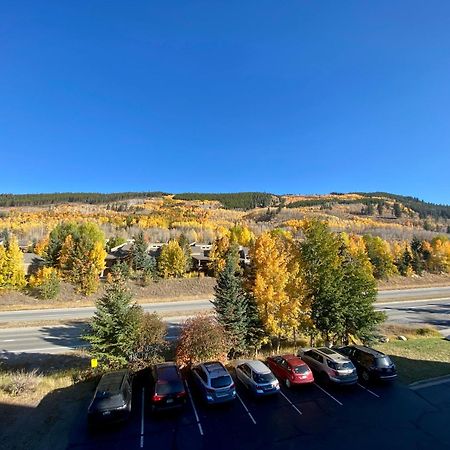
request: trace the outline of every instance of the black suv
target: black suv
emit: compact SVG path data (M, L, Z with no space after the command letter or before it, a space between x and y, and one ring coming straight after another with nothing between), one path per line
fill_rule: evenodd
M390 381L396 378L397 376L396 368L390 357L379 351L365 346L352 345L342 347L335 349L340 353L348 357L354 364L361 379L367 382L371 380Z
M157 364L152 367L152 375L153 381L151 403L153 411L178 408L182 407L186 402L186 392L183 380L176 364L172 362L167 362L165 363Z
M91 426L94 423L103 423L120 421L128 418L131 410L132 392L132 382L130 372L126 370L105 373L100 380L88 409L88 421Z

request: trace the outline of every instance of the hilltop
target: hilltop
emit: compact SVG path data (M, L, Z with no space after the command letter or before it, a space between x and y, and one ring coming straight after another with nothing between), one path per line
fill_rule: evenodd
M125 192L121 193L63 193L41 194L0 194L0 229L13 230L22 240L35 241L42 239L59 221L92 221L101 225L107 237L119 234L130 238L138 228L145 229L153 240L164 241L183 231L192 240L212 242L222 230L237 223L245 225L256 234L271 228L284 228L297 229L300 220L311 217L317 217L327 220L332 230L353 232L359 234L369 233L391 240L411 239L413 235L429 238L450 232L450 206L430 203L412 197L380 192L366 193L332 193L324 195L281 195L259 192L225 193L186 193L172 194L161 192Z

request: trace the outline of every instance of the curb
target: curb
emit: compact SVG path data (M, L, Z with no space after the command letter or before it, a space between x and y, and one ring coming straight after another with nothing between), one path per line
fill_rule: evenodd
M443 376L420 381L414 382L408 385L409 389L416 390L446 383L450 383L450 375L445 375L447 376Z

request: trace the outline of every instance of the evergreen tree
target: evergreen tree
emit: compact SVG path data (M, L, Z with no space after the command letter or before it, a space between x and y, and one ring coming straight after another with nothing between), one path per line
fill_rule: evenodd
M424 249L421 240L415 236L414 236L411 242L412 261L411 264L412 268L417 275L422 275L424 268L425 263L424 256Z
M398 265L398 269L399 273L403 276L408 276L410 273L412 269L412 264L413 258L407 247L406 246L399 260Z
M242 286L241 279L236 274L235 257L232 249L227 254L225 267L219 275L216 286L214 287L215 293L215 298L212 302L214 306L219 323L223 326L229 337L231 342L231 354L234 356L245 353L248 322L247 312L248 306L248 300L247 295Z
M119 272L115 272L114 267L107 282L104 295L96 303L97 308L91 323L91 332L83 337L91 344L90 353L99 360L102 365L113 367L123 367L129 362L133 355L133 352L139 340L140 322L142 315L142 308L131 303L132 296Z
M264 328L264 325L261 319L257 303L255 299L251 293L247 293L246 317L247 319L245 340L247 348L252 348L257 356L258 351L263 343L266 342L267 338Z
M140 271L144 269L148 260L149 256L147 252L147 243L145 239L144 235L141 230L134 238L134 243L132 249L132 266L134 270Z
M354 336L366 341L372 337L376 326L385 319L384 314L375 311L374 306L377 290L376 283L369 264L362 259L361 255L357 256L351 254L344 245L341 250L342 269L343 269L342 287L343 293L341 304L344 325L341 334L337 336L343 343L348 344L350 336Z
M400 218L402 216L402 212L401 205L399 203L395 202L393 206L393 212L396 218Z
M380 202L380 203L377 204L377 211L379 216L382 216L384 211L384 204Z
M302 275L306 284L306 296L311 305L311 318L316 329L321 333L325 340L329 342L332 335L343 335L345 328L345 316L342 306L344 293L342 281L344 274L339 253L341 242L328 228L327 224L316 220L305 221L302 229L306 239L300 244Z

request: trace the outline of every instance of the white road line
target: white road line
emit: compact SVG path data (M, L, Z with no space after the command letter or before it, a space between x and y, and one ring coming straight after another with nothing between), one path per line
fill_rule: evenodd
M300 415L302 415L302 413L293 403L281 390L279 392L289 403L299 414Z
M380 396L367 388L359 383L357 383L357 385L368 392L374 396L378 398L380 398Z
M313 384L336 402L341 406L343 406L343 404L333 396L320 386L316 383L314 382Z
M144 409L145 403L145 388L143 388L142 391L142 395L141 414L141 427L140 444L140 448L143 448L144 444L144 413L145 407Z
M7 339L0 341L1 342L13 342L17 340L15 339Z
M201 436L203 436L204 435L202 427L197 410L194 403L193 398L191 394L187 380L186 381L186 386L189 398L190 398L191 405L192 405L196 420L199 430Z
M236 395L239 400L247 413L254 424L255 425L256 425L256 421L248 409L239 395L239 394L236 393Z

